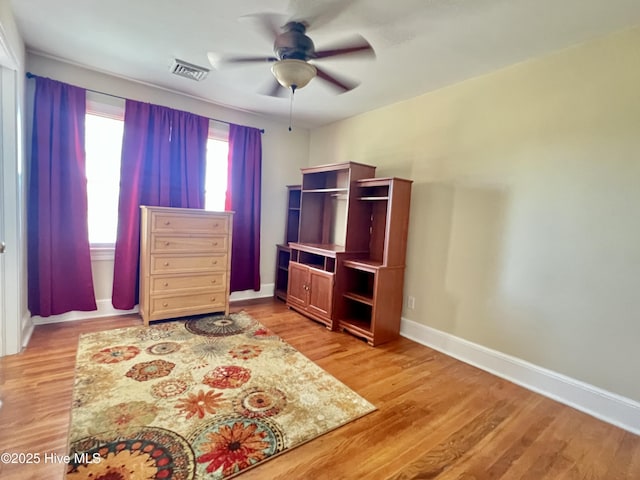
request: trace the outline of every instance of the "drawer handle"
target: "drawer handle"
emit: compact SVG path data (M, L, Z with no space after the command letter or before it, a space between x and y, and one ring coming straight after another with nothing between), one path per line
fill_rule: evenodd
M217 228L219 225L219 223L215 223L214 226L214 228Z
M168 307L169 304L166 302L165 301L162 305L164 306L162 307Z
M165 227L166 226L169 226L171 222L167 220L167 221L164 222Z
M164 262L163 266L164 264L164 266L168 266L171 264L168 262Z
M217 246L218 244L218 242L213 242L213 246Z
M170 246L170 242L168 240L166 243L165 241L165 246Z
M217 260L213 260L212 263L214 265L215 265L219 262Z
M168 281L167 283L166 281L163 285L165 286L163 287L168 287L169 285Z
M216 300L216 297L211 297L210 301L213 302L217 301Z
M210 281L212 282L210 283L215 284L216 283L216 279L214 279Z

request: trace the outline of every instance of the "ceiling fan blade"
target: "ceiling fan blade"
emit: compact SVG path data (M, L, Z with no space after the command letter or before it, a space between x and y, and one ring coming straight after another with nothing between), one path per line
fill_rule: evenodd
M274 62L278 60L276 57L268 57L261 56L257 57L227 57L222 59L223 63L247 63L270 62Z
M375 56L375 52L374 50L367 40L360 36L358 36L347 42L331 48L315 51L314 58L319 59L344 55L358 54L359 55Z
M224 56L217 54L214 52L210 52L207 54L210 64L215 68L229 64L250 63L264 63L273 62L279 60L275 57L271 56Z
M302 22L308 25L308 30L314 30L330 23L338 17L353 4L361 0L326 0L322 2L315 0L290 0L287 11L292 12L292 16L291 20Z
M288 21L284 15L267 12L250 14L240 17L240 20L246 20L252 23L263 36L271 42L275 41L275 38L282 32L281 27Z
M339 77L334 74L329 74L327 71L316 66L317 73L317 77L325 81L329 84L334 88L338 90L342 93L349 91L353 89L359 85L359 82L349 80L343 77Z
M274 97L283 97L287 95L288 91L286 88L282 87L276 79L273 79L270 83L260 90L261 94Z

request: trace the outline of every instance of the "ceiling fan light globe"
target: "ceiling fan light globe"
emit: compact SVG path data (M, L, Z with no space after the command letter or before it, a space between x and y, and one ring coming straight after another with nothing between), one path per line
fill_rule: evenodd
M284 59L274 63L271 68L273 74L279 83L284 87L290 89L293 85L297 89L303 88L305 86L317 75L317 71L314 66L302 60L292 59Z

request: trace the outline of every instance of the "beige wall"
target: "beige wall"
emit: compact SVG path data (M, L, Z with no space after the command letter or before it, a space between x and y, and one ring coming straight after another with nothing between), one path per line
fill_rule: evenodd
M327 158L378 165L378 176L394 175L414 179L405 293L416 298L415 309L402 312L404 317L639 401L640 329L640 69L640 28L626 31L315 130L311 134L310 165L325 163Z
M309 134L308 130L300 129L289 132L287 124L278 122L263 116L232 110L164 90L89 70L41 56L30 54L27 58L27 69L32 73L94 90L119 96L166 106L233 123L265 129L262 139L263 156L262 173L261 280L262 285L273 284L275 263L275 244L284 241L284 223L286 204L286 185L299 183L300 168L307 165ZM110 303L113 271L113 260L94 260L93 267L97 301ZM31 124L31 111L27 111L28 121Z

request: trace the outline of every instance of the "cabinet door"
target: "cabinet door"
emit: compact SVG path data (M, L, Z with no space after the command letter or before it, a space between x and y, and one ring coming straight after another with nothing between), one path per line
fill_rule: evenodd
M290 262L289 267L289 274L287 296L287 303L296 304L305 307L308 301L308 285L309 269L305 266L294 262Z
M330 272L327 272L314 269L309 269L309 291L308 310L317 315L325 317L331 319L333 294L334 274Z

